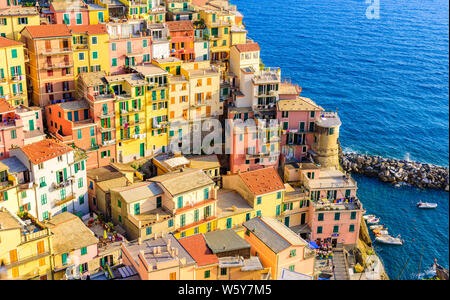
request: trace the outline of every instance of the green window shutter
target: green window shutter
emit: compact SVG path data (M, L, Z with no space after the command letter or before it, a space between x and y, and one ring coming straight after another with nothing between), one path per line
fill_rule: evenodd
M64 175L64 180L67 180L67 170L65 167L63 171Z
M5 191L4 194L4 200L7 201L8 199L8 191Z
M85 170L85 165L84 161L85 160L81 161L81 169L84 170Z

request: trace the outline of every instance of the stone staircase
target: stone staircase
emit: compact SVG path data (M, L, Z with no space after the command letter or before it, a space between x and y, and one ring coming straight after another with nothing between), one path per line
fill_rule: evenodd
M337 247L333 249L333 263L335 267L334 270L334 279L337 280L350 280L350 275L348 271L348 264L346 258L346 254L344 249L338 245Z

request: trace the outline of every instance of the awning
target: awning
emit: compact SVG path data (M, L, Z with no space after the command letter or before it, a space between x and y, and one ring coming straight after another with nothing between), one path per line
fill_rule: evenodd
M308 246L309 244L310 248L315 249L319 249L319 247L316 242L312 241L310 241L309 243L308 241Z

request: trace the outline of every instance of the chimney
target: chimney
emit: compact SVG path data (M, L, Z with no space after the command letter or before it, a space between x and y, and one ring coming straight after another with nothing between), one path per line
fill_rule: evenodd
M140 236L138 239L138 243L137 241L138 245L140 245L142 244L142 239Z
M153 251L154 256L156 253L157 255L157 247L155 247L152 249Z

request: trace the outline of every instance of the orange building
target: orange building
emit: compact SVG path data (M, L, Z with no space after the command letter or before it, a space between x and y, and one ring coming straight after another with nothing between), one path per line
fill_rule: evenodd
M169 30L170 41L170 56L179 58L184 61L194 61L195 57L194 53L195 53L194 43L195 37L195 29L191 21L185 20L187 21L174 21L166 22Z
M281 276L283 269L309 276L313 276L315 260L315 254L314 250L310 250L306 241L296 234L290 229L273 218L263 217L257 217L248 221L243 224L246 230L244 237L247 242L251 244L251 254L259 257L264 267L270 268L272 279L276 280Z
M29 60L26 64L27 74L28 97L34 105L42 107L51 104L72 100L74 99L75 87L73 72L73 65L72 35L67 26L62 23L57 25L50 25L28 26L21 31L21 40L25 45L29 52Z

